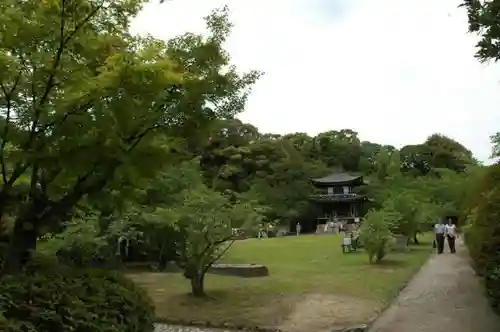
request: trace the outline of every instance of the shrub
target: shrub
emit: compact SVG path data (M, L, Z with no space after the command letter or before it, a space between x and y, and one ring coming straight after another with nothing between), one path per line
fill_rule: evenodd
M49 255L56 255L62 263L79 267L113 267L117 265L119 260L113 247L109 245L108 238L99 234L95 220L82 221L78 220L67 225L66 229L61 233L51 236L45 236L43 241L39 244L39 250Z
M489 166L479 179L476 184L472 186L471 190L469 190L467 194L465 199L462 213L466 216L468 216L484 201L484 196L500 185L500 164L494 164L496 165Z
M499 265L492 267L486 272L485 281L485 285L487 290L487 294L491 305L496 312L500 314L500 263Z
M379 262L387 255L389 242L391 238L391 234L389 225L394 213L389 213L383 210L370 210L368 213L361 227L360 238L368 255L370 264L374 261Z
M27 266L26 270L20 275L5 276L0 279L0 330L7 332L34 332L38 331L63 332L69 331L82 332L90 331L101 332L148 332L153 331L154 309L148 296L131 281L113 271L90 269L83 269L65 266L51 260L37 258Z
M475 207L470 206L473 212L469 212L468 224L465 229L465 239L474 263L474 267L479 274L484 276L487 269L500 263L500 251L497 249L500 248L500 175L500 167L496 165L489 168L485 175L481 187L485 191L476 193L482 199L478 200ZM485 179L488 183L483 183Z
M479 204L474 213L466 234L468 246L477 271L481 275L485 275L486 270L490 267L500 263L500 187L492 191L486 196L483 202Z
M500 195L500 165L490 166L477 189L482 191L476 192L477 198L475 205L466 206L469 212L468 224L465 228L465 240L470 252L474 267L478 274L485 278L485 285L490 302L499 312L500 302Z

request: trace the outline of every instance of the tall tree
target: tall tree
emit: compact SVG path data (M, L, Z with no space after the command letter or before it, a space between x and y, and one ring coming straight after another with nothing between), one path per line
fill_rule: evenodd
M325 162L328 166L342 169L346 171L357 171L359 168L359 164L361 153L361 144L357 132L349 129L343 129L339 131L330 131L318 134L315 138L315 149L323 162Z
M476 45L477 50L475 55L478 60L483 63L488 61L492 61L496 62L500 60L500 32L498 18L500 15L500 0L480 1L482 0L464 0L462 6L466 8L468 14L469 28L469 32L479 35L479 39ZM493 144L492 157L496 158L500 156L500 132L490 136Z
M472 152L460 143L453 139L441 134L433 134L426 139L423 146L427 147L431 157L430 162L432 168L447 168L459 172L465 171L468 165L476 163L472 156Z
M147 0L65 0L25 1L5 0L0 7L0 112L2 119L0 126L0 163L1 169L0 212L15 201L16 217L5 265L9 271L17 271L35 247L37 237L45 225L58 223L68 217L77 202L108 187L111 181L154 174L173 148L192 141L214 119L232 117L243 108L249 88L260 75L256 71L241 75L229 63L229 58L222 46L230 31L226 8L207 17L207 25L212 33L207 37L188 33L167 43L149 37L143 38L131 36L128 32L131 19ZM28 184L20 200L13 189L24 178Z

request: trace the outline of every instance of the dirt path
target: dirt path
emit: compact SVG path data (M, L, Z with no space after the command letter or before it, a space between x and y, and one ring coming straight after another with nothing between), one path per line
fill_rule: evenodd
M352 326L354 323L367 321L376 315L377 304L370 301L342 295L324 294L309 294L302 297L297 303L294 309L287 319L279 327L280 331L291 332L303 332L307 331L314 332L326 332L331 331L333 326Z
M457 254L453 255L447 252L441 255L432 256L410 283L406 289L402 291L395 303L386 311L379 318L373 325L369 332L467 332L479 331L484 332L500 332L500 318L494 314L488 305L479 280L469 265L469 255L460 238L457 242Z

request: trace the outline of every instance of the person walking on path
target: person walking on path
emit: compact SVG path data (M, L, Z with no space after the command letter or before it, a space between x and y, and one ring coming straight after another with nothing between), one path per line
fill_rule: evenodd
M456 228L457 227L453 224L451 219L448 219L448 224L446 224L445 229L446 238L448 242L449 248L451 253L455 253L456 252L455 247L455 243L457 235Z
M437 249L437 253L439 254L443 253L444 247L445 238L446 226L442 220L441 220L436 223L434 227L435 233L435 238Z

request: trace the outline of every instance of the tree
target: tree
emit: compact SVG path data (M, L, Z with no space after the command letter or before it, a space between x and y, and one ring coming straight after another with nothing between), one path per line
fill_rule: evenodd
M250 204L231 204L227 198L203 185L182 192L183 203L180 207L157 211L159 217L171 221L182 235L183 240L178 242L177 246L178 258L177 263L184 271L184 276L191 281L192 295L199 297L205 296L204 284L205 276L212 265L220 259L230 248L236 239L236 235L233 231L234 227L246 231L253 230L260 221L260 217Z
M388 246L391 236L389 225L394 222L394 219L398 219L400 216L396 213L384 210L370 210L367 214L360 231L360 238L368 255L369 263L382 261L381 260L385 257L388 252Z
M473 159L471 151L466 148L460 143L455 140L440 134L433 134L427 138L424 144L430 155L430 166L433 168L446 168L458 172L462 172L466 170L467 166L475 164L475 160Z
M277 221L282 225L290 225L294 224L306 214L311 214L309 196L313 194L314 188L309 179L322 176L329 171L321 162L306 161L301 158L297 160L285 158L271 163L271 171L264 176L255 178L247 194L253 197L260 205L273 207L264 214L268 221ZM307 216L315 218L317 216Z
M52 0L31 2L9 0L0 7L0 113L1 117L0 130L0 216L4 216L6 207L15 206L15 221L6 258L6 269L14 273L28 260L42 229L50 225L59 225L61 220L68 219L76 204L83 198L107 189L113 184L136 177L151 176L181 146L197 141L214 119L231 117L243 109L249 88L260 75L256 71L240 75L229 63L229 58L222 46L230 31L226 8L207 17L207 25L212 33L207 37L187 33L166 43L149 37L133 37L128 32L130 20L141 8L146 0ZM14 189L23 181L27 183L21 194Z
M477 47L476 58L481 62L485 62L491 60L496 61L500 60L500 45L498 42L500 39L500 32L497 27L498 27L497 18L500 12L500 1L496 0L487 1L475 0L465 0L461 6L467 10L469 25L469 32L477 34L479 36L479 40L475 47Z
M162 211L173 208L183 204L183 197L179 194L192 187L202 184L198 159L193 159L163 168L154 179L147 181L127 203L125 209L115 210L105 234L111 243L116 243L119 238L123 239L128 243L132 253L131 257L121 257L134 260L140 260L145 257L136 257L139 252L146 256L148 262L154 262L161 271L168 262L177 259L176 244L184 239L171 221L162 217Z
M500 156L500 132L499 132L491 136L490 137L491 141L493 145L492 149L491 158L499 158Z
M357 171L359 168L359 164L361 153L361 144L357 132L349 129L343 129L339 131L329 131L318 134L314 139L315 149L322 161L330 167L337 167L346 171Z
M401 164L402 170L410 175L418 176L422 176L428 174L431 169L430 160L430 153L429 148L422 144L416 145L408 145L403 147L400 152Z

